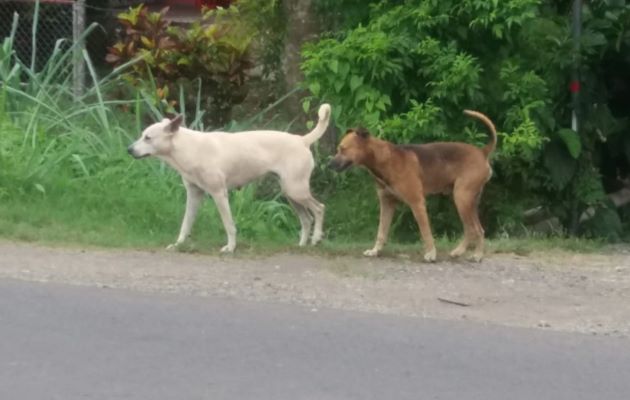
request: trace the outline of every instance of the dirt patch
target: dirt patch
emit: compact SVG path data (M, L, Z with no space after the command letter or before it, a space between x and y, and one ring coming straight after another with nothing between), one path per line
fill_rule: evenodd
M120 288L151 292L173 292L199 296L220 296L251 300L300 304L315 310L322 307L443 319L461 319L506 325L619 336L630 336L630 247L615 248L610 254L590 254L544 253L525 257L507 254L491 256L481 264L445 262L431 264L419 263L403 257L371 259L348 257L327 258L296 254L280 254L257 259L234 257L218 257L164 252L89 250L45 247L19 243L0 241L0 277L41 282L53 282L109 288Z

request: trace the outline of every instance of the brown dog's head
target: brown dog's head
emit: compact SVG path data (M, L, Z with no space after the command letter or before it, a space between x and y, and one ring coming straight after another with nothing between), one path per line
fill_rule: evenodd
M338 172L340 172L348 168L353 165L360 165L364 164L365 159L369 152L368 144L369 138L369 132L363 128L349 128L339 144L338 150L335 156L329 163L329 167Z

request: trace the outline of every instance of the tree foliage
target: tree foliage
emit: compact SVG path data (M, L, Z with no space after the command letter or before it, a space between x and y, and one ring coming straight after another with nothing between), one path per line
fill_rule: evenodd
M419 143L437 140L458 140L479 144L488 140L483 128L461 115L464 108L480 110L494 119L499 131L500 143L494 158L495 177L486 197L494 199L483 203L496 226L517 226L522 208L542 203L549 206L570 228L583 208L603 203L605 195L599 170L603 142L630 143L626 116L613 114L607 59L616 59L621 67L630 68L630 60L622 58L630 43L630 7L624 0L596 0L584 7L580 54L575 53L571 37L571 1L516 0L407 0L370 2L369 18L336 35L329 35L303 49L305 82L313 97L333 104L335 121L342 128L353 125L364 125L383 138L400 143ZM579 133L571 130L571 95L569 89L572 67L576 62L580 63L583 89L579 112L583 121ZM315 102L307 97L305 109ZM625 153L625 162L630 159L630 153Z

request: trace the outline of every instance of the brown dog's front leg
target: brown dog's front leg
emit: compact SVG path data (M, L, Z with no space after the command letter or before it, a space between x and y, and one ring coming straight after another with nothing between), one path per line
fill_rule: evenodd
M410 205L420 230L420 231L425 248L424 260L430 262L435 261L436 257L436 250L427 213L424 198Z
M382 249L387 240L389 231L395 210L396 206L398 202L395 197L391 195L383 188L377 188L380 206L380 214L378 231L375 243L373 248L365 251L363 254L366 256L371 257L377 256Z

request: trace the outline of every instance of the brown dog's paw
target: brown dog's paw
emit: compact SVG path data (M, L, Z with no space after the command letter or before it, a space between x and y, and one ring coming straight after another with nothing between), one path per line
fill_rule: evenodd
M476 253L469 257L469 260L473 262L480 263L483 259L483 254L481 253Z
M436 259L436 251L435 246L434 248L424 254L424 260L427 262L434 262Z
M450 253L450 257L455 258L457 258L464 254L466 250L464 246L464 248L458 246L458 247L451 251Z

